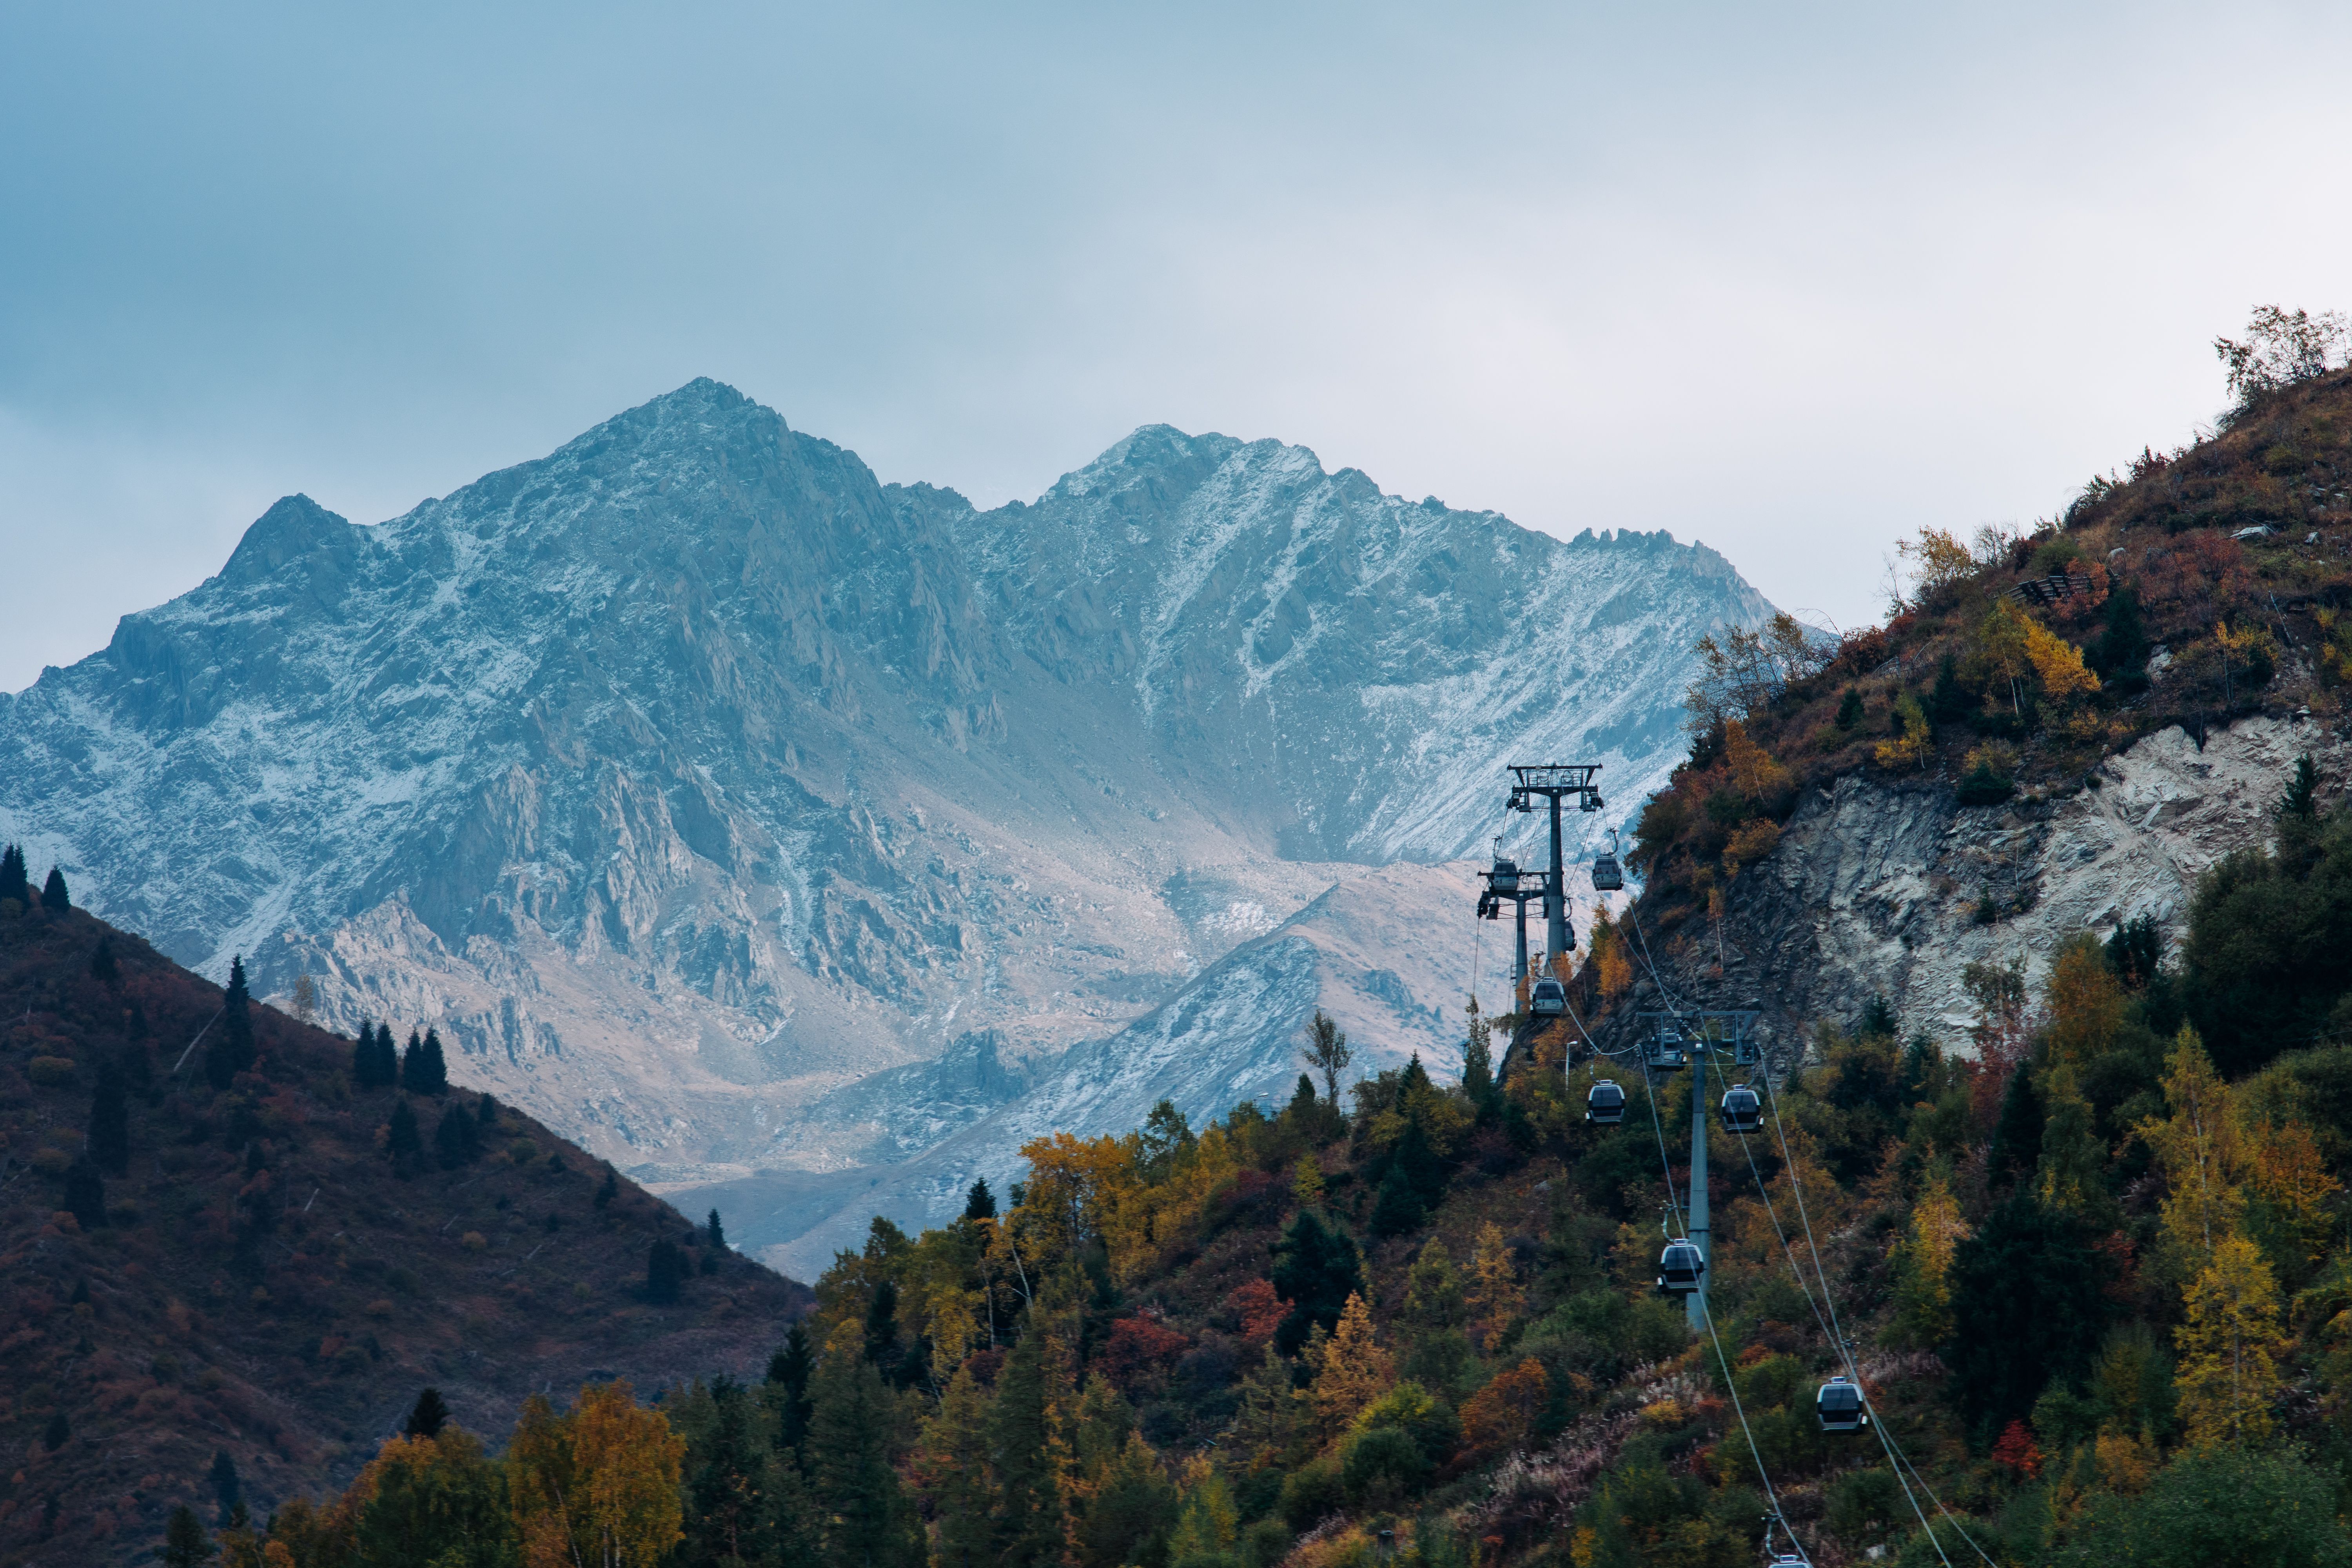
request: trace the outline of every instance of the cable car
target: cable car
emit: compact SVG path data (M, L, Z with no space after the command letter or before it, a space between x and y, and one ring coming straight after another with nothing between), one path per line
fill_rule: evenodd
M1693 1241L1685 1238L1670 1241L1662 1253L1657 1286L1659 1294L1686 1296L1697 1291L1706 1266L1700 1250Z
M1519 870L1513 859L1497 856L1488 875L1489 887L1496 894L1512 894L1517 891Z
M1531 989L1529 1005L1531 1014L1539 1017L1559 1017L1567 1010L1564 985L1558 979L1545 978L1537 981Z
M1840 1374L1820 1387L1817 1396L1816 1408L1822 1429L1832 1433L1856 1433L1868 1426L1869 1420L1860 1388Z
M1727 1131L1740 1134L1760 1131L1762 1117L1762 1102L1757 1091L1744 1084L1728 1089L1720 1101L1720 1118Z
M1624 1091L1611 1079L1600 1079L1593 1084L1588 1093L1587 1121L1601 1125L1617 1125L1622 1121L1626 1101Z
M1591 883L1596 891L1622 890L1624 885L1622 868L1615 854L1615 835L1612 831L1611 849L1601 852L1593 863L1591 875Z
M1678 1029L1672 1023L1662 1023L1656 1035L1644 1041L1644 1065L1654 1070L1680 1070L1688 1066L1685 1042Z

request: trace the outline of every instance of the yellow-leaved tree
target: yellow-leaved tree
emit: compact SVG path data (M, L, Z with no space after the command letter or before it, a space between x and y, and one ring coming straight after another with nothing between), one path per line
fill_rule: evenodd
M507 1454L509 1493L528 1568L655 1568L683 1536L680 1487L685 1444L660 1412L637 1406L628 1383L586 1384L571 1412L559 1415L538 1394L529 1398Z
M1959 1243L1970 1234L1942 1170L1932 1172L1913 1207L1910 1228L1897 1250L1894 1326L1898 1341L1914 1348L1933 1348L1949 1338L1953 1326L1948 1273Z
M1317 1347L1316 1376L1307 1393L1320 1434L1328 1439L1345 1430L1356 1415L1394 1384L1393 1363L1387 1351L1379 1345L1369 1309L1360 1295L1351 1293L1330 1338Z
M1516 1321L1523 1305L1523 1292L1517 1280L1515 1261L1497 1226L1490 1221L1480 1226L1473 1254L1468 1298L1480 1349L1490 1352Z
M2175 1380L2188 1442L2195 1447L2262 1442L2272 1431L2271 1407L2281 1384L2273 1352L2278 1342L2280 1303L2275 1277L2258 1248L2243 1237L2231 1232L2217 1241L2211 1259L2184 1291L2186 1320L2174 1335L2180 1356Z

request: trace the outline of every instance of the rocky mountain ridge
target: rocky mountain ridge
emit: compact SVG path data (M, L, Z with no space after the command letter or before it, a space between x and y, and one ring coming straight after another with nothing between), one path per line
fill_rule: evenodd
M1496 516L1403 500L1297 447L1146 426L1032 502L981 511L949 489L882 485L856 458L713 382L698 382L607 422L557 451L368 528L290 497L257 521L217 578L123 623L107 649L0 702L0 832L64 868L90 906L209 973L242 951L265 991L310 973L326 1019L435 1022L459 1048L454 1068L650 1180L695 1183L782 1167L816 1175L905 1157L1037 1089L1074 1047L1109 1040L1150 1014L1180 1018L1219 960L1384 863L1457 858L1497 829L1502 766L1540 755L1599 761L1619 812L1631 812L1682 751L1677 708L1698 632L1769 609L1712 551L1634 533L1554 540ZM1361 1019L1367 1063L1454 1045L1454 976L1388 959L1316 967L1314 1002ZM1469 923L1441 879L1391 888L1405 943ZM1171 1045L1188 1104L1255 1081L1202 1036ZM1250 1027L1294 1027L1294 997Z

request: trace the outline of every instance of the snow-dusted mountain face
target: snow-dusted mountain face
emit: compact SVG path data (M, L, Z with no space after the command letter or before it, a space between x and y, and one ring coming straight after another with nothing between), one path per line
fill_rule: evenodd
M1410 870L1484 851L1511 761L1598 761L1619 822L1672 766L1696 635L1769 610L1718 555L1657 534L1551 539L1490 514L1407 502L1297 447L1145 427L1034 502L980 512L951 490L881 485L856 458L702 380L605 423L558 451L369 528L289 497L255 523L219 575L163 607L123 619L109 648L0 700L0 833L63 865L80 901L210 973L243 952L260 988L283 994L307 971L329 1020L436 1024L459 1048L454 1068L649 1178L677 1183L792 1171L846 1194L854 1168L898 1166L1101 1083L1087 1113L1129 1123L1163 1093L1200 1117L1295 1076L1294 1034L1318 1004L1345 1015L1372 1066L1412 1049L1451 1058L1474 950L1463 877ZM1384 913L1328 934L1334 908L1377 896Z

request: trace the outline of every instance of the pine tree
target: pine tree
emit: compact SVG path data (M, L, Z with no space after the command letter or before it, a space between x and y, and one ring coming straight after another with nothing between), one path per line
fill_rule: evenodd
M457 1170L471 1163L479 1156L481 1145L478 1121L471 1112L460 1106L451 1106L440 1113L434 1138L436 1161L444 1170Z
M120 1070L110 1061L100 1069L86 1140L87 1157L103 1173L117 1176L127 1175L130 1150L128 1094Z
M1497 1089L1493 1072L1491 1048L1491 1026L1482 1017L1474 1016L1469 1026L1462 1083L1464 1094L1482 1125L1488 1124L1499 1114Z
M1354 1243L1344 1233L1325 1226L1313 1211L1303 1211L1295 1217L1274 1249L1276 1263L1271 1279L1277 1297L1293 1306L1276 1331L1274 1343L1286 1354L1296 1354L1313 1327L1329 1328L1337 1323L1348 1299L1363 1289L1360 1258Z
M1426 1215L1423 1198L1400 1164L1392 1163L1381 1179L1375 1205L1369 1221L1372 1235L1384 1237L1400 1236L1419 1227Z
M707 1225L708 1246L715 1253L724 1254L729 1249L719 1212L715 1206L709 1211Z
M938 1413L923 1425L922 1466L930 1511L939 1522L933 1554L940 1563L990 1563L994 1556L994 1494L990 1477L989 1398L973 1379L969 1366L958 1367L942 1394Z
M1056 1561L1064 1530L1062 1503L1052 1447L1045 1350L1047 1335L1033 1321L1017 1343L1001 1373L989 1424L989 1446L992 1468L999 1481L996 1529L999 1568L1046 1568Z
M92 952L89 966L89 973L93 978L110 984L119 979L120 973L119 965L113 952L110 937L101 935Z
M436 1030L427 1027L421 1042L413 1032L401 1071L402 1087L410 1093L436 1097L446 1094L449 1087L445 1055Z
M235 1460L224 1450L216 1450L207 1477L218 1509L217 1523L226 1525L243 1500L242 1483Z
M815 1359L803 1324L796 1322L789 1329L784 1344L771 1357L766 1382L775 1390L778 1411L777 1447L784 1451L797 1449L807 1433L812 1415L809 1392Z
M780 1546L777 1517L769 1495L779 1487L775 1458L755 1431L756 1405L741 1386L722 1373L699 1398L709 1400L707 1413L697 1412L691 1403L682 1415L703 1415L703 1419L690 1426L685 1479L686 1537L678 1560L692 1564L765 1563L774 1562Z
M487 1134L494 1134L499 1127L498 1104L490 1094L486 1092L480 1095L477 1102L478 1120L481 1131Z
M618 1196L617 1173L608 1162L604 1167L604 1179L593 1197L594 1206L600 1210L607 1209Z
M1861 725L1865 718L1865 708L1864 700L1857 688L1849 685L1845 689L1835 715L1834 724L1841 731L1851 732Z
M41 896L41 903L44 909L55 912L63 912L71 907L67 883L60 868L53 866L46 880Z
M2294 774L2277 806L2276 814L2282 820L2297 819L2307 822L2315 820L2317 815L2317 794L2318 777L2312 754L2305 752L2298 758Z
M389 1120L386 1148L397 1172L405 1175L422 1157L423 1142L416 1118L406 1099L403 1097L396 1100Z
M375 1043L373 1025L363 1020L360 1026L352 1056L351 1075L354 1088L362 1090L381 1087L376 1081Z
M64 1181L62 1206L72 1215L84 1230L101 1229L107 1223L103 1182L97 1166L85 1158L68 1167Z
M201 1568L216 1555L216 1548L195 1512L184 1504L175 1508L169 1518L164 1543L159 1559L165 1568Z
M823 1568L920 1568L924 1556L921 1529L898 1483L888 1442L896 1425L895 1403L876 1369L864 1359L856 1328L848 1324L831 1340L812 1380L812 1415L809 1442L813 1500L824 1525L818 1560Z
M655 1241L649 1247L645 1293L646 1300L656 1304L671 1304L677 1300L688 1270L683 1252L675 1243L665 1238Z
M421 1391L407 1417L403 1428L404 1434L412 1438L434 1438L439 1436L451 1414L437 1389L428 1386Z
M222 1014L210 1037L205 1054L206 1080L216 1090L226 1090L238 1074L252 1069L257 1058L249 1006L250 996L240 954L233 958L230 980L224 996Z
M1139 1435L1130 1434L1116 1456L1094 1478L1093 1494L1076 1528L1080 1568L1106 1568L1153 1560L1152 1545L1175 1529L1181 1500L1159 1458ZM1287 1386L1282 1390L1286 1404L1291 1401ZM942 1550L941 1563L951 1561Z
M33 901L24 854L18 846L10 843L0 854L0 900L12 900L28 908Z

